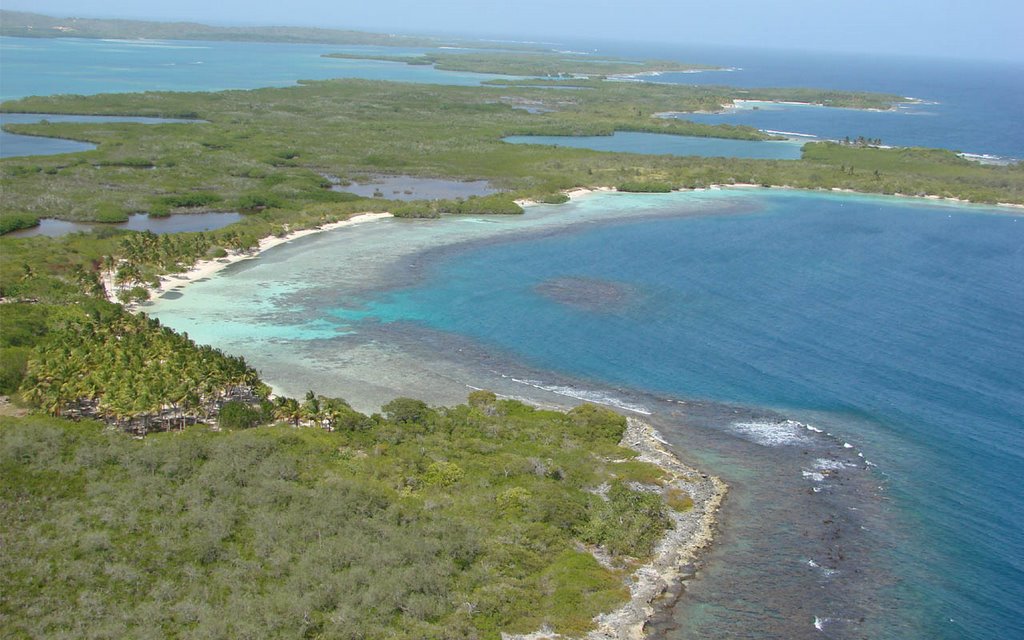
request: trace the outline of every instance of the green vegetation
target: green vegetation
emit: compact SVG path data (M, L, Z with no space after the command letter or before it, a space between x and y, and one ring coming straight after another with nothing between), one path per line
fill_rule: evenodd
M672 185L664 182L646 181L648 182L636 181L625 182L617 186L616 189L623 192L648 193L667 193L672 191Z
M655 182L680 188L739 182L813 188L849 188L865 192L951 195L983 202L1024 202L1024 174L1020 167L997 167L952 160L944 153L918 154L908 163L905 151L854 146L809 145L803 161L684 158L600 152L535 145L510 145L500 141L507 135L607 135L617 130L762 139L767 136L751 128L702 125L653 115L664 112L714 108L737 97L760 98L786 97L786 92L621 82L571 81L583 88L568 90L511 85L478 87L427 86L353 80L313 82L297 87L213 93L167 93L29 98L2 104L4 111L178 116L188 113L207 121L193 124L67 123L8 125L9 131L57 135L96 142L98 149L78 154L0 160L0 221L9 228L46 216L77 220L117 219L130 213L229 210L258 211L265 215L254 227L344 216L356 211L386 210L395 205L382 198L365 199L331 190L327 174L343 179L382 173L460 179L486 179L507 191L504 198L538 198L573 187ZM415 215L435 215L460 206L412 205ZM514 107L525 103L545 105L551 112L532 114ZM516 211L514 207L495 207L495 211Z
M20 335L3 339L4 354L15 348L10 363L5 360L3 378L14 382L21 372L20 389L26 402L56 416L96 416L119 428L143 434L152 429L167 430L211 418L228 398L236 396L261 398L269 391L242 358L228 356L209 346L197 346L187 338L143 316L132 315L119 306L90 299L72 308L41 308L34 318L19 317L22 322L33 322L31 338ZM231 416L244 423L246 416L234 407ZM15 314L25 313L12 304ZM28 353L20 349L32 345ZM11 317L5 310L5 323ZM248 427L262 421L257 418Z
M625 419L591 405L566 413L536 410L477 391L469 404L441 410L401 398L354 426L327 431L285 425L215 432L199 425L138 440L89 421L77 423L41 417L0 418L0 520L5 542L0 548L0 580L5 585L0 611L7 634L29 637L189 637L498 638L500 632L530 632L546 624L559 633L578 635L591 627L591 618L629 599L621 577L669 526L661 498L648 487L631 487L615 479L613 460L632 459L636 454L617 445ZM617 571L604 568L578 546L583 540L602 545L623 564Z
M475 53L429 53L418 56L371 56L364 54L351 54L337 53L324 55L329 58L378 60L416 65L431 65L440 70L521 76L573 77L578 76L603 76L671 72L718 69L712 66L687 64L670 61L656 61L616 59L599 59L581 54L545 52L515 53L507 52Z

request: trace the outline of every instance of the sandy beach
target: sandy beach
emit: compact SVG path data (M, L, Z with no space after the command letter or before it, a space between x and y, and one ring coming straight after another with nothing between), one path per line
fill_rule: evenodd
M390 213L371 213L356 214L345 220L312 228L297 230L284 236L271 236L261 239L257 247L248 251L231 251L223 258L200 260L185 272L160 276L160 286L150 288L150 297L155 298L176 287L181 287L211 276L232 264L257 257L263 252L296 239L323 232L392 217ZM117 302L117 290L113 282L113 274L105 274L104 281L108 297L113 302ZM137 305L126 305L130 310L135 310Z

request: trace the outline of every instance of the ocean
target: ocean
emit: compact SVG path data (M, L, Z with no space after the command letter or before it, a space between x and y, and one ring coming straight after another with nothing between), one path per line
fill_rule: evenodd
M394 395L419 395L437 402L457 402L476 386L541 403L601 402L653 421L690 462L721 475L732 487L719 544L676 608L670 638L801 637L872 638L999 638L1020 627L1024 601L1021 528L1024 512L1012 478L1024 471L1024 396L1018 374L1024 356L1024 218L1015 211L879 197L737 189L661 195L596 194L562 207L533 207L521 221L453 218L437 223L381 222L304 239L232 268L146 309L165 323L247 357L277 389L293 396L312 389L348 398L361 410L372 411Z
M660 195L594 194L566 205L531 207L523 217L378 222L311 236L277 248L146 307L162 322L251 360L277 389L297 396L311 389L348 398L369 412L394 395L419 395L437 403L460 401L473 386L555 405L589 398L644 417L657 425L686 461L723 477L731 487L715 546L659 630L666 638L1003 638L1024 636L1024 500L1014 484L1024 471L1024 222L1021 211L894 198L757 189L733 189ZM887 91L922 99L931 115L823 111L783 126L797 132L833 136L823 126L896 143L949 147L973 153L1024 158L1020 69L997 65L748 51L672 50L645 45L632 52L742 68L659 81L818 86ZM219 89L230 81L212 74L191 88ZM94 90L127 90L120 80L94 83ZM266 56L291 50L292 45L260 45ZM4 91L13 84L5 48ZM301 68L279 84L311 76ZM260 66L255 47L244 64ZM66 92L56 83L39 91Z

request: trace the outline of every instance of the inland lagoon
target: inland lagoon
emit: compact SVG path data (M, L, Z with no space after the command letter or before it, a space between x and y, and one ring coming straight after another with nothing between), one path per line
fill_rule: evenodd
M1020 508L1012 486L1001 479L1022 474L1024 399L1015 373L1024 356L1024 258L1019 250L1024 237L1019 211L916 200L759 189L703 191L660 195L594 194L561 206L531 206L521 219L451 217L438 221L382 221L296 240L148 305L145 311L194 338L246 356L280 392L300 396L308 387L345 397L358 409L371 411L393 395L406 394L448 404L477 386L542 403L600 402L648 418L698 466L713 470L734 487L726 504L720 541L673 611L659 625L670 638L769 637L994 638L1021 617Z
M241 219L242 215L236 212L207 212L209 213L180 214L158 217L140 213L129 216L127 221L122 223L83 223L52 219L41 219L38 225L4 234L8 238L20 238L38 236L58 237L69 233L88 232L104 229L114 229L130 231L147 231L159 234L208 231L223 228Z

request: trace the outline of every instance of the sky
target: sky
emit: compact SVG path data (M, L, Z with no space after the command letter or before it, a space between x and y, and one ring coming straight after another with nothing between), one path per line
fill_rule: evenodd
M1024 61L1024 0L753 0L703 1L681 0L374 0L370 2L339 2L335 0L173 0L91 0L4 0L2 8L59 16L183 20L222 25L295 25L353 29L392 33L456 35L486 38L504 38L562 43L582 40L770 47L775 48Z

